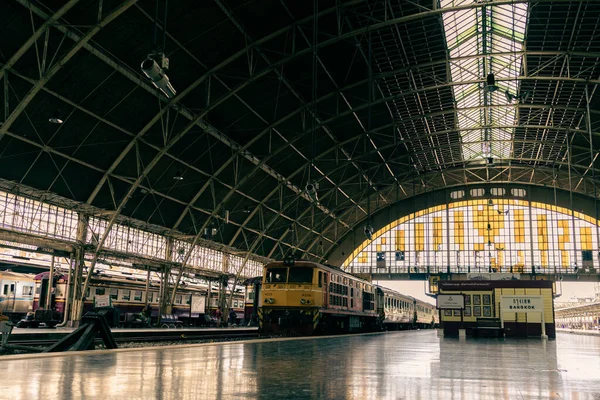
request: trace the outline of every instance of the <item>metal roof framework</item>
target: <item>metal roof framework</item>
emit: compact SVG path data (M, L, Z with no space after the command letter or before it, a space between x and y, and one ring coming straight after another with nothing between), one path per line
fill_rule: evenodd
M189 238L193 246L203 240L206 229L217 229L216 241L249 254L278 259L296 249L312 259L325 260L342 238L386 206L428 190L486 182L513 182L554 186L596 196L597 144L600 129L598 96L600 46L597 39L600 22L598 2L576 0L500 1L322 1L294 3L272 0L251 3L217 0L209 2L167 3L167 16L159 16L156 28L165 38L165 50L171 61L168 75L179 94L167 100L140 72L139 63L153 50L154 5L132 0L71 0L58 6L49 0L14 0L1 3L0 75L3 94L0 133L0 177L16 189L41 191L56 201L72 202L107 220L108 228L97 244L98 255L112 228L124 218ZM319 182L317 203L305 189L307 182ZM486 75L493 71L499 91L487 91ZM63 125L48 124L48 118L59 109L64 119ZM180 171L184 180L172 179ZM509 101L505 91L516 97Z

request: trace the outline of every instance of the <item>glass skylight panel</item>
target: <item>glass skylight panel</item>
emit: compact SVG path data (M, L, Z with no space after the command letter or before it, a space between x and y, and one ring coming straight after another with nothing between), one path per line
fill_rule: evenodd
M508 158L512 151L512 139L516 122L516 107L509 101L506 91L514 96L519 96L519 83L517 79L521 72L523 44L527 22L528 3L495 5L493 0L482 3L477 0L440 0L440 7L450 9L442 15L449 54L450 72L455 102L458 129L462 140L463 159L468 160L491 157ZM493 73L499 90L488 91L485 84L472 82L486 80L488 73ZM451 8L470 4L477 5L471 9L452 11Z

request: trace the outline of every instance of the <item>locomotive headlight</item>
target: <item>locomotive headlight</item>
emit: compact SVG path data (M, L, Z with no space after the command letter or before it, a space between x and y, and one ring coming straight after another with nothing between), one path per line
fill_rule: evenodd
M300 301L301 304L306 304L306 301L303 297Z
M265 302L269 304L273 304L275 303L275 299L273 298L267 298L266 297Z

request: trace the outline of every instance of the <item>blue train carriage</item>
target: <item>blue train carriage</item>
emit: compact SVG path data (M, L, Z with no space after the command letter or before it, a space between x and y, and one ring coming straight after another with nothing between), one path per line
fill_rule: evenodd
M339 269L308 261L292 261L288 260L268 263L263 270L262 292L260 296L262 305L259 309L259 328L262 333L272 333L284 331L309 335L314 333L364 331L376 329L380 326L381 316L376 306L376 286Z
M33 310L33 304L35 281L33 274L16 273L11 271L0 271L0 310L2 314L8 317L13 321L17 321L29 312Z

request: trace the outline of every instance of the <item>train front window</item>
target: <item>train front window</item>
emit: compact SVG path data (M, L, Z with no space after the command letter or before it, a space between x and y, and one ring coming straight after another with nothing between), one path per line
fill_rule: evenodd
M266 283L285 283L287 278L287 268L268 268L266 273L265 282Z
M313 268L307 267L292 267L289 272L288 283L312 283L313 279Z

